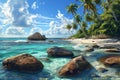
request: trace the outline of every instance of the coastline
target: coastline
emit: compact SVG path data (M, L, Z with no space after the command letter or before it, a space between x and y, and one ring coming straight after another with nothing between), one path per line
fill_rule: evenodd
M80 39L69 39L65 40L71 43L76 45L85 44L96 44L100 46L101 47L110 47L108 46L113 47L120 49L120 40L116 39L86 39L82 38Z

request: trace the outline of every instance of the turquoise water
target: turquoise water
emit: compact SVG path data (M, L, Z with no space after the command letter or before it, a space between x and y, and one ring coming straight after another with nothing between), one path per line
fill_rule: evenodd
M47 49L52 47L55 46L63 47L70 50L73 50L72 45L73 44L69 44L58 39L51 39L55 42L51 43L47 41L35 42L31 42L27 43L25 38L0 38L0 80L44 80L42 79L47 80L60 80L62 79L57 76L57 73L60 68L61 67L68 62L69 62L70 58L49 58L49 61L44 61L44 58L47 58ZM6 58L20 54L22 53L26 53L30 54L34 56L44 64L44 68L42 72L36 73L25 73L10 71L8 71L2 68L2 61Z
M54 46L62 47L69 50L73 51L76 56L80 54L80 51L78 50L84 50L85 48L85 46L84 45L76 46L65 41L61 39L50 39L51 40L55 41L53 42L49 42L49 39L47 41L33 42L29 42L29 44L25 38L0 38L0 80L82 80L93 80L94 78L99 79L97 78L101 78L96 75L97 70L94 68L88 69L84 71L80 74L72 77L66 78L62 78L58 77L57 73L61 67L67 63L72 59L68 58L49 58L48 62L43 59L48 58L47 56L47 52L46 52L48 48L50 48ZM2 61L6 58L20 54L22 53L26 53L30 54L34 56L44 64L44 68L42 72L34 73L25 73L12 71L8 71L4 69L3 69L2 65ZM94 54L96 55L93 55L90 57L86 57L90 63L93 61L89 61L95 58L99 58L101 54L101 52L97 51L92 54ZM112 79L108 79L106 80L110 80Z

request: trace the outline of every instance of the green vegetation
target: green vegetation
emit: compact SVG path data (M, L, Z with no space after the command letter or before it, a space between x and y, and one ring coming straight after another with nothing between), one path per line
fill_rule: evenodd
M88 37L86 38L91 37L101 38L116 37L120 37L120 0L76 0L78 4L73 4L75 3L70 4L67 8L67 11L73 15L74 19L73 23L68 25L72 27L68 27L66 28L70 30L72 28L78 30L77 33L70 37L73 38L77 38ZM80 17L80 14L77 12L80 7L83 7L84 8L83 15L84 13L84 17ZM101 12L101 14L97 14L100 12ZM88 28L88 24L90 25Z

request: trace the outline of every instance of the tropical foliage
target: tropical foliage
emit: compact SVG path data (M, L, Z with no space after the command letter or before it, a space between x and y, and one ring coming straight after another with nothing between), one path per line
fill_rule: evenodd
M83 37L89 36L90 37L95 36L99 36L101 35L105 37L107 36L108 37L120 37L120 0L77 0L78 5L72 3L71 5L70 3L70 6L67 7L69 13L72 13L74 18L74 24L76 24L76 28L75 26L74 29L78 29L79 27L79 29L75 35L71 36L72 37L78 38ZM83 10L84 17L80 17L80 14L76 11L81 8L79 7L83 7L84 8L84 12ZM71 6L72 4L72 7L69 7ZM73 6L74 4L74 8ZM99 7L99 11L98 9ZM100 15L99 13L100 11ZM88 26L89 24L89 28ZM71 28L73 28L72 26Z

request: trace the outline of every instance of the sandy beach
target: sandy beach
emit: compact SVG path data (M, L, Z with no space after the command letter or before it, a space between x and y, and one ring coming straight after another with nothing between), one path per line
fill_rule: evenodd
M102 47L108 46L112 47L110 46L115 47L119 49L120 49L120 40L116 39L68 39L67 41L71 42L70 43L78 45L83 44L96 44Z

